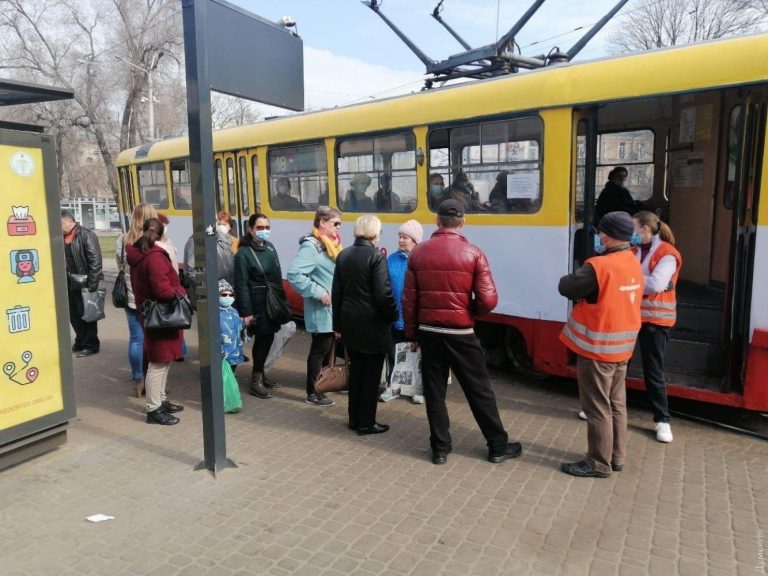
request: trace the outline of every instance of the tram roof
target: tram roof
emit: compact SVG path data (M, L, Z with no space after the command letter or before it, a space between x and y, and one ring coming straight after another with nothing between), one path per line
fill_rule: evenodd
M568 64L513 75L466 83L381 100L298 114L214 132L213 151L235 150L277 143L310 142L333 136L392 130L401 127L449 122L469 117L481 117L600 102L614 101L764 82L768 80L768 33L660 49L641 53ZM187 136L149 143L121 152L116 163L121 166L135 162L148 162L188 156Z

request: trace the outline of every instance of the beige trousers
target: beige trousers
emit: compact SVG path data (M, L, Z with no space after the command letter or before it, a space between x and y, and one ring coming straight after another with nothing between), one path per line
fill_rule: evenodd
M601 472L611 472L611 464L624 464L628 437L626 403L626 390L625 383L628 361L618 363L602 362L577 356L577 368L579 395L582 408L587 417L588 435L588 447L587 460L593 468Z
M147 412L153 411L159 408L164 400L166 400L166 385L168 373L171 365L170 362L162 364L149 362L147 372L145 378L146 404L146 408Z

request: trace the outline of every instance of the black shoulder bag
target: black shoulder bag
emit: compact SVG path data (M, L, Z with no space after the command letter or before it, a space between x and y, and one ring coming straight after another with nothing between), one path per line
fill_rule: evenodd
M249 248L264 278L266 291L266 312L268 317L271 321L280 325L285 324L291 320L292 314L284 294L282 286L277 287L267 279L265 272L253 248Z
M121 255L121 268L116 278L112 291L112 303L117 308L126 308L128 304L127 286L125 276L125 237L123 235Z
M162 302L147 299L142 303L141 310L144 328L150 331L161 329L189 329L191 326L191 320L193 313L191 304L187 297L176 291L174 299L170 302Z

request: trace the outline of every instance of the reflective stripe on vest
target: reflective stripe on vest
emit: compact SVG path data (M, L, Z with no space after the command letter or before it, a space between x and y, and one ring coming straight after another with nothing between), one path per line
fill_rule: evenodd
M622 338L623 342L618 344L594 343L588 341L582 338L577 334L578 330L573 325L570 319L568 323L563 329L563 334L579 348L594 354L607 355L620 354L633 351L636 342L637 332L628 332L628 338ZM608 333L596 333L588 331L591 334L590 338L599 341L595 336L603 334L603 341L616 341L618 338L616 334Z
M651 274L660 260L668 255L675 258L677 265L676 270L671 279L672 289L644 297L641 308L641 322L668 327L674 326L676 319L676 287L682 263L680 253L669 243L662 241L650 258L648 269Z

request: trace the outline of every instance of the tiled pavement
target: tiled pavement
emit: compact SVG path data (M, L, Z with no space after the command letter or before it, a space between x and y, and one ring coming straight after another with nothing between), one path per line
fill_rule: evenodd
M449 401L455 450L444 467L430 464L424 408L401 399L380 406L379 420L393 426L388 434L360 438L346 429L346 398L340 394L334 407L324 409L303 404L304 355L309 342L305 335L296 336L273 372L284 385L269 402L244 395L244 412L226 417L229 454L240 466L213 479L207 472L193 472L202 455L200 405L195 362L173 364L169 384L171 399L187 405L178 427L145 425L142 401L132 398L125 345L127 329L119 311L112 310L101 324L102 352L95 357L75 360L78 412L66 445L59 450L0 473L0 572L1 576L68 575L353 575L601 575L751 575L765 573L765 532L768 528L768 443L681 421L674 423L675 442L667 446L654 441L649 413L632 409L628 462L624 471L604 480L575 479L558 472L559 462L579 458L586 445L585 425L575 418L577 407L573 386L565 392L556 385L515 380L499 372L493 377L500 408L511 437L524 443L524 457L498 466L486 463L484 444L458 387L451 386ZM83 519L96 512L116 516L112 521L92 525ZM194 332L187 335L194 352ZM239 379L246 390L244 369Z

